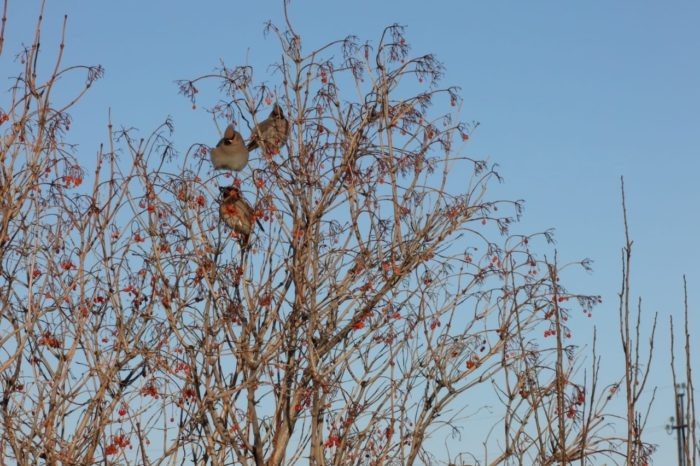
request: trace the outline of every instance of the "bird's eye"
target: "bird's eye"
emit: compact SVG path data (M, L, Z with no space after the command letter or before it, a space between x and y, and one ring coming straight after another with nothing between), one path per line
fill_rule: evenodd
M232 144L232 140L230 139L224 139L224 145L230 145Z

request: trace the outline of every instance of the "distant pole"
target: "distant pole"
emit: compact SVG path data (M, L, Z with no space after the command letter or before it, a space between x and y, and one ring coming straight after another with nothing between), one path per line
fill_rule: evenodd
M685 384L680 384L676 386L675 400L676 416L670 418L670 424L666 425L667 433L671 434L674 430L677 431L678 466L687 466L685 453L686 445L685 431L688 426L685 422L684 397Z

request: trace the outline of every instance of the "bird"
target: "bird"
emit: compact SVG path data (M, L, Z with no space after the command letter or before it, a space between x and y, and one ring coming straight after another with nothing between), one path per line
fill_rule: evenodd
M234 129L233 125L229 125L225 130L223 138L217 143L216 147L211 150L210 155L212 163L215 169L223 169L235 171L241 171L247 165L249 158L249 150L247 149L242 136Z
M250 139L247 145L247 150L250 151L262 146L264 151L271 153L278 151L286 142L289 130L289 123L280 105L276 103L267 119L261 122L253 128Z
M243 248L247 246L252 229L254 218L254 211L250 204L246 201L238 187L233 185L219 188L221 196L219 211L221 221L236 232L239 236L240 243Z

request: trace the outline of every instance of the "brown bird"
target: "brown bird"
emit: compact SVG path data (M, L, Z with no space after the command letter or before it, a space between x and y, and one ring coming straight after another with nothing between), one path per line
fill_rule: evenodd
M246 247L252 230L252 224L254 220L254 211L250 204L244 198L239 188L234 185L233 186L223 187L219 187L222 197L219 210L220 218L225 224L238 233L241 247Z
M233 125L229 125L226 129L223 138L217 143L216 147L211 150L210 155L213 166L217 169L224 169L236 171L241 171L247 165L249 158L249 152L245 145L244 141L241 135L234 129Z
M249 141L247 147L249 152L261 146L265 152L274 153L278 151L286 142L289 130L289 123L285 116L281 107L277 104L275 104L268 118L254 127Z

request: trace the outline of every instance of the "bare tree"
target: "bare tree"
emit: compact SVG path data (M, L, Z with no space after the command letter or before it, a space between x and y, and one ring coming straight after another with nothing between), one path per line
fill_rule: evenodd
M610 434L607 406L620 381L602 387L594 344L590 373L586 370L567 324L574 308L589 314L600 298L566 290L561 280L566 268L535 253L551 242L551 234L513 235L508 230L520 214L521 202L489 198L489 185L501 180L494 166L463 154L476 123L459 122L460 89L442 85L443 67L433 55L412 56L402 26L390 25L374 43L348 37L308 51L288 19L282 28L270 23L266 31L279 42L281 54L270 76L258 77L250 67L223 65L213 74L180 81L180 91L196 105L203 86L219 86L221 101L200 103L218 123L234 124L243 137L261 140L247 167L233 179L212 169L208 144L196 143L181 154L168 139L175 127L169 120L147 137L109 124L109 142L97 151L95 171L87 177L67 139L71 108L85 92L57 102L59 77L85 73L85 91L103 73L100 67L62 66L61 46L48 76L39 76L40 18L32 44L20 53L21 69L6 104L1 105L0 292L1 457L18 464L101 464L388 465L436 464L447 459L430 449L430 440L462 435L472 392L491 389L502 402L504 416L484 442L484 454L461 450L457 458L488 464L591 464L604 456L620 462L639 454L637 447L615 456L626 440ZM220 218L220 183L235 185L236 202L245 202L245 228L233 232ZM276 104L289 122L283 138L270 145L258 126ZM637 377L638 361L628 359L628 377Z
M649 463L653 448L643 441L643 431L646 425L655 394L655 388L644 412L641 411L642 395L645 391L651 369L657 320L658 314L654 314L649 337L649 349L646 357L640 347L642 327L642 306L641 297L638 301L636 316L630 312L630 301L631 287L630 283L632 244L629 233L624 186L624 180L621 178L621 187L625 240L622 257L622 283L619 299L620 338L624 357L624 383L627 412L625 417L627 426L626 451L627 464L634 465L645 465ZM630 323L630 318L634 318L634 323Z
M683 332L684 340L683 353L685 361L684 371L679 374L676 370L676 355L674 326L672 315L670 319L671 353L671 366L676 404L676 415L672 419L676 425L672 426L677 430L679 463L688 466L696 466L700 457L700 443L698 437L698 424L695 406L695 393L692 370L692 353L689 327L687 282L685 275L683 279L684 291L684 327Z

